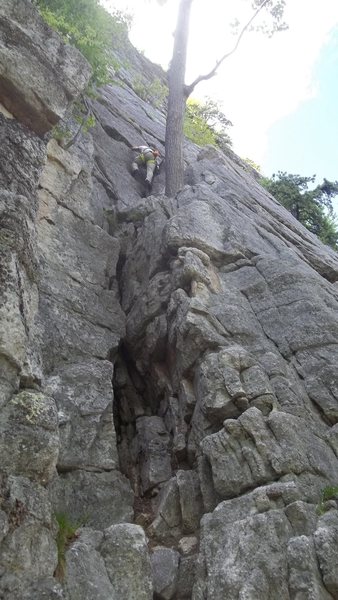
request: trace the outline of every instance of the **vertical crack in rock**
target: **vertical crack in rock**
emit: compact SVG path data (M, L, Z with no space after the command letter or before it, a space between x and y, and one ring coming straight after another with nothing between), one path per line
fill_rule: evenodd
M211 600L289 600L300 597L327 600L337 597L338 467L338 332L337 255L298 224L258 183L239 158L211 147L200 148L186 141L187 184L173 200L163 196L164 176L161 171L154 182L153 195L142 200L139 184L130 175L131 147L144 143L157 145L164 152L165 115L139 98L132 87L133 76L141 72L147 84L165 75L130 48L130 73L123 69L124 86L110 85L101 90L103 100L93 100L97 124L90 134L82 134L68 152L52 139L47 146L48 158L40 178L46 151L44 143L14 120L0 116L1 279L0 330L1 403L0 596L9 600L36 600L41 597L92 600L120 599ZM62 97L76 95L76 81L82 84L88 69L81 59L79 77L61 86L60 103L40 116L35 103L48 100L47 87L40 96L28 94L31 79L24 77L29 65L25 58L16 117L24 113L24 91L34 104L32 125L40 133L64 111ZM56 583L53 574L61 571L57 551L55 514L62 512L74 528L86 521L64 548L65 580ZM41 23L31 2L16 0L15 29L29 13L33 29ZM16 57L11 64L22 62L11 46L3 51ZM61 46L53 33L53 53ZM13 4L4 0L0 13ZM52 67L52 89L58 84ZM49 57L40 58L45 69Z
M278 564L283 573L278 584L282 598L288 599L288 545L293 535L284 511L295 511L294 525L299 535L308 535L311 544L316 526L316 508L322 489L337 476L337 457L334 449L335 429L326 416L323 423L311 401L307 360L312 355L311 328L307 339L282 319L286 316L299 327L300 306L308 307L309 297L300 281L311 283L323 297L322 309L315 309L316 318L329 307L327 284L284 247L279 236L274 241L275 253L281 252L285 262L271 256L271 245L266 246L264 239L255 238L256 252L251 251L250 226L244 217L242 228L231 217L231 206L222 207L217 197L204 184L195 184L194 190L186 187L178 198L178 208L164 213L160 197L129 212L130 222L120 230L124 245L123 259L118 268L121 304L127 316L126 336L119 352L114 381L120 465L131 481L136 495L136 518L145 525L153 543L170 547L179 552L183 566L186 538L194 537L195 551L188 554L193 577L188 597L197 597L201 590L212 589L216 597L238 598L239 592L255 598L264 571L263 598L278 597L272 575ZM246 570L246 558L238 556L236 548L244 543L248 548L267 547L257 559L257 575L251 577ZM300 557L301 546L295 546L296 565L290 576L295 590L307 576ZM325 598L325 586L316 567L316 554L314 549L314 589ZM233 581L232 568L224 569L229 560L241 574ZM201 545L195 573L196 547L201 536ZM212 159L208 159L202 169L213 169ZM215 566L205 572L203 561ZM304 508L304 517L297 513L297 506ZM202 160L193 167L200 172ZM197 188L201 197L196 201Z
M25 329L25 332L27 339L29 335L29 327L26 318L24 305L23 294L23 287L21 279L21 277L18 265L16 263L16 271L18 283L19 303L19 309L21 316L22 322Z

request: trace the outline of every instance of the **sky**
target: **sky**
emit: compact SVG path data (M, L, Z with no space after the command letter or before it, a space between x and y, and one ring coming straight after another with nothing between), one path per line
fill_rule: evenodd
M317 184L325 178L338 181L338 0L286 0L285 19L289 27L287 31L277 33L272 38L256 33L245 34L237 51L221 65L216 77L197 86L192 97L200 99L210 97L215 100L233 125L229 132L235 152L243 158L249 158L259 165L263 174L269 176L280 170L307 176L317 174ZM191 14L186 83L190 83L195 77L212 69L216 61L234 46L236 39L232 34L229 25L236 16L244 26L252 14L249 0L194 0ZM154 0L101 0L106 8L110 6L129 11L133 16L133 24L130 33L131 42L151 60L167 68L170 61L179 0L168 0L162 7Z

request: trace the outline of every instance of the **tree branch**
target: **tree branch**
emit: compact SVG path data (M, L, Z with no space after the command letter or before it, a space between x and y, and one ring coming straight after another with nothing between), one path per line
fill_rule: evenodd
M232 50L224 55L222 58L217 61L213 69L207 74L198 76L190 85L184 85L184 92L187 99L198 83L204 80L207 80L211 78L216 75L217 70L224 60L232 55L237 49L244 34L250 26L251 24L260 12L270 0L264 0L253 15L242 29Z

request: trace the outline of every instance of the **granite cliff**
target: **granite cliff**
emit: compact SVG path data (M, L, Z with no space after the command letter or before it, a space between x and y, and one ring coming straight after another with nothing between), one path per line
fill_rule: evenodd
M165 112L140 99L134 90L132 72L141 73L145 84L164 74L130 47L130 69L121 70L119 83L105 87L91 104L97 125L67 150L47 133L85 88L91 68L76 50L67 46L43 23L29 0L2 0L0 7L0 375L1 486L0 501L0 598L4 600L203 600L326 600L338 598L338 509L331 486L338 486L338 256L298 223L258 182L251 170L237 156L185 142L185 187L173 198L164 197L164 172L155 179L152 196L142 199L130 172L131 146L153 142L164 152ZM62 544L60 514L76 529Z

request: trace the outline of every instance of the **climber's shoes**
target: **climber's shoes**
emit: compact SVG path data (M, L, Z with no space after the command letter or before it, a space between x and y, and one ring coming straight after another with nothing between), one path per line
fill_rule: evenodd
M152 186L150 182L146 179L145 182L145 187L148 194L152 193L151 192Z

